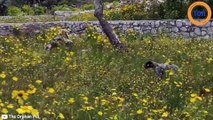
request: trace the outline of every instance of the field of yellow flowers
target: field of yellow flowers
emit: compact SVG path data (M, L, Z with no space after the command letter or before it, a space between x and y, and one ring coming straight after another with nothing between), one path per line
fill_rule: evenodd
M162 119L179 120L183 119L194 120L213 120L213 41L209 40L189 40L181 38L171 38L164 35L159 35L155 37L141 35L130 30L128 35L124 34L118 33L120 39L129 49L129 53L124 53L112 48L105 36L97 32L95 28L90 27L85 35L75 36L70 36L74 43L72 50L68 51L62 46L47 52L43 46L60 33L61 29L57 27L48 29L42 34L36 35L32 37L22 35L18 36L14 36L0 37L0 114L9 114L18 115L18 114L39 116L43 120L57 120L61 119L72 120L147 120L155 120ZM178 65L180 68L177 74L168 71L165 79L161 80L157 78L152 70L145 70L143 66L147 60L154 60L159 62L168 64L172 63Z

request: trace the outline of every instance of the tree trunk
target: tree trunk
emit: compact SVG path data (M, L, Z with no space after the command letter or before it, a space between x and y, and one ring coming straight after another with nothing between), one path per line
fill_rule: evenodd
M127 51L127 47L123 45L120 41L118 37L115 33L110 25L106 19L104 18L103 11L104 6L102 0L94 0L95 7L96 7L95 9L94 16L98 19L103 31L108 38L110 42L112 45L120 50L125 51Z

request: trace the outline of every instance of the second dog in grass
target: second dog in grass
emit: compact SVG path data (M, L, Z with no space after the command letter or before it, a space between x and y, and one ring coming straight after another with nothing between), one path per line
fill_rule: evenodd
M145 63L144 67L145 69L152 68L155 72L158 77L162 79L163 79L163 78L165 75L166 70L172 70L173 72L177 72L178 68L178 66L174 64L169 64L171 65L159 63L153 61L149 61Z

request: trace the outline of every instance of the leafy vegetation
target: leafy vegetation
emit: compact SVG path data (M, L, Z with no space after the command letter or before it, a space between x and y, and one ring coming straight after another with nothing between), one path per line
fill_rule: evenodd
M43 120L52 119L76 119L80 120L91 119L125 120L136 119L140 120L145 119L149 120L156 119L200 119L213 120L213 83L212 85L213 74L212 70L213 64L213 41L209 40L186 40L182 38L170 38L160 34L158 37L145 36L130 30L128 34L117 33L123 42L129 47L129 53L122 53L112 48L105 36L97 32L98 28L92 27L88 27L86 34L70 37L75 43L71 51L67 51L63 46L51 51L45 51L43 46L55 37L60 34L61 28L56 27L48 29L41 35L35 35L34 37L22 36L9 36L0 38L0 113L39 115ZM167 77L163 80L159 80L155 75L153 70L145 70L143 66L146 61L150 59L168 64L172 63L177 64L180 68L177 74L167 71Z
M17 7L13 6L12 6L8 8L8 15L12 16L16 16L21 15L23 14L21 10Z
M105 0L105 5L107 5L112 4L113 8L113 9L106 12L109 16L108 15L108 19L113 20L119 20L117 19L126 20L131 20L152 19L175 19L186 18L187 12L189 6L190 4L198 0L186 0L182 1L178 0L164 0L164 2L159 2L158 0L146 1L145 3L145 1L141 4L137 3L127 4L121 5L119 1L117 0ZM0 0L0 15L36 15L53 13L56 10L68 10L74 11L85 10L89 10L94 9L94 7L93 0L85 0L81 1L73 0L65 0L59 1L55 0L51 1L47 0L38 1L26 0ZM205 0L211 7L211 9L213 5L213 1L209 0ZM93 20L91 15L89 16L87 20ZM205 9L203 8L199 8L200 10ZM73 17L77 19L77 16ZM85 15L88 16L87 12Z
M95 9L95 5L93 4L84 4L86 5L82 5L81 9L86 10L94 10Z
M0 17L0 23L17 23L32 22L45 22L58 21L67 20L70 18L63 19L62 17L50 15L45 15L40 16L14 16L4 17Z
M80 11L80 9L78 8L71 7L67 5L61 5L59 6L55 6L53 7L53 11Z
M121 20L119 19L126 20L139 20L146 19L146 13L144 12L144 8L145 8L143 4L132 4L130 5L125 5L122 7L118 9L114 8L116 9L112 9L105 12L106 13L106 17L110 20Z
M89 10L94 9L93 0L58 0L0 0L0 15L9 15L8 7L9 8L15 6L22 10L23 6L29 5L32 10L36 10L40 9L42 12L42 14L48 14L54 11L55 10L73 10L71 11L80 10ZM105 0L105 2L108 2L117 1L119 0ZM34 15L34 13L33 13L29 15ZM45 11L41 10L42 9L45 9ZM20 14L18 15L22 15L24 14ZM40 12L38 13L41 14Z

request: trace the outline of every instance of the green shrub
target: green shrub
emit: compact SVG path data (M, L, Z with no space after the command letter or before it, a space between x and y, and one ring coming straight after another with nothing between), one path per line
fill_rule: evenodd
M171 11L167 13L166 13L164 18L167 18L170 19L168 18L173 19L177 19L181 17L180 15L179 17L180 12L177 10L173 10L175 11Z
M54 6L53 9L55 11L66 11L73 10L73 8L65 4L65 5Z
M8 7L8 15L12 16L16 16L21 15L23 14L20 8L19 8L15 6L12 6Z
M188 4L184 1L182 1L176 0L172 2L171 0L165 0L167 1L162 4L162 5L164 9L165 13L164 11L164 19L177 19L186 18L187 14L188 6L192 3L188 3Z
M164 4L161 4L153 3L145 10L146 14L146 19L155 19L153 20L158 19L163 19L165 15L165 13L169 12L167 11L166 10Z
M84 4L81 8L81 9L86 10L91 10L95 9L95 8L94 4Z
M28 5L24 5L22 8L22 12L23 10L24 14L29 15L34 15L34 13L33 8Z
M124 5L122 8L114 9L107 11L106 10L106 15L108 19L113 20L122 20L120 19L125 20L140 20L145 18L144 7L144 5L142 4L132 4L130 5Z
M76 21L92 21L97 20L95 16L94 17L93 13L86 13L82 14L74 15L67 19L67 20Z
M122 13L121 14L120 10L116 10L116 12L113 10L108 10L110 11L106 11L105 14L107 18L107 19L112 20L118 20L122 18L123 18Z
M41 6L36 6L38 7L34 7L34 9L35 15L39 15L47 13L46 12L46 8Z

